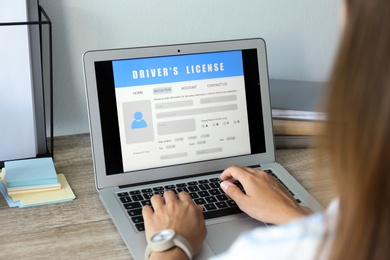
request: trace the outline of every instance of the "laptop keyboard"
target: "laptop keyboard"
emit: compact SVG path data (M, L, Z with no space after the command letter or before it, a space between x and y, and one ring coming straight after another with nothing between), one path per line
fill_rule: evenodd
M174 184L161 186L157 186L145 189L120 192L117 195L135 227L139 231L145 231L144 223L142 215L142 207L146 205L152 206L150 200L153 195L158 194L163 195L164 191L171 190L177 194L183 191L189 192L195 205L203 205L203 210L204 218L206 219L242 213L235 202L228 196L224 192L220 187L221 180L218 178L209 178L200 180L187 182L182 182ZM271 170L266 170L264 171L276 178L288 189L277 177ZM245 193L243 186L238 182L234 183ZM296 199L298 203L300 203L299 199ZM289 190L293 196L295 195Z

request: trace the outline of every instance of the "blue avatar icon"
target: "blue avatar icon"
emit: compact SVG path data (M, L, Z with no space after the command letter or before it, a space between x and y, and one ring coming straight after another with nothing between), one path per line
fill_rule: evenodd
M131 128L134 129L146 128L147 127L147 123L146 122L143 118L143 114L139 111L134 113L134 120L133 120Z

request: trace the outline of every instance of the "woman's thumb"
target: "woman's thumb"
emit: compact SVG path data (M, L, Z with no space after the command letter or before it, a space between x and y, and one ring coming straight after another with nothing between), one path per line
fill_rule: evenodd
M235 201L240 201L240 197L244 195L244 194L240 189L239 187L238 187L234 184L228 181L222 181L220 185L223 191L230 197Z

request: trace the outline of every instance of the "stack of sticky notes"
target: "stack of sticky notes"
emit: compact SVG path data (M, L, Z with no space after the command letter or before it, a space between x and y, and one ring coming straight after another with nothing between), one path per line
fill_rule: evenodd
M16 207L14 206L25 207L34 206L69 201L75 199L75 195L70 187L63 174L57 174L51 157L45 158L38 158L5 162L5 166L0 173L0 189L10 207Z

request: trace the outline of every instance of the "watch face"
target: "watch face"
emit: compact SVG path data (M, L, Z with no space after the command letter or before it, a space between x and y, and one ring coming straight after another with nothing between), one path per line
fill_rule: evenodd
M162 230L152 236L151 239L152 242L157 243L169 240L175 236L175 234L173 230Z

